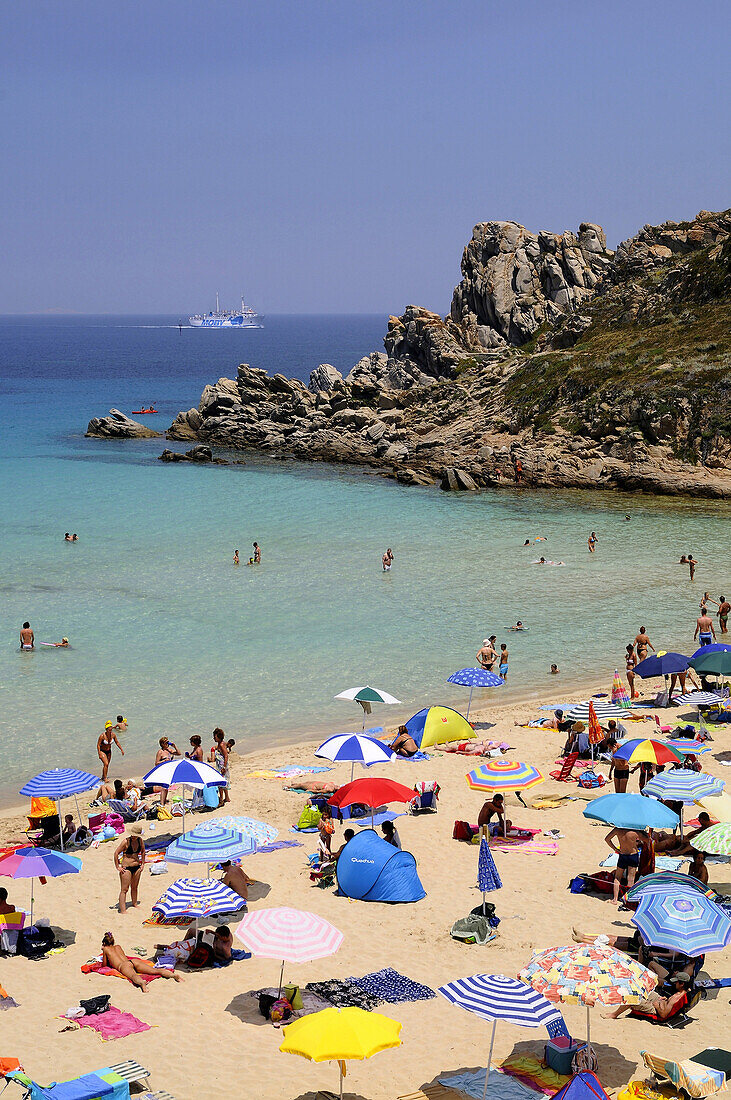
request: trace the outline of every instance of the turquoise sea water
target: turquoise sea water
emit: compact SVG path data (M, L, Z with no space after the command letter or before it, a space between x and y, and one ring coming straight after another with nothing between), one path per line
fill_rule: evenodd
M381 343L384 317L271 318L259 333L177 331L177 318L0 319L0 521L2 532L0 643L0 801L13 801L22 782L43 767L67 764L94 768L96 739L105 719L124 712L131 726L123 741L131 762L151 758L163 732L181 742L221 724L240 750L293 739L300 730L360 728L359 709L332 699L339 690L369 681L404 700L403 714L456 696L445 677L473 660L482 638L493 632L510 646L509 691L543 688L547 699L560 697L560 686L601 669L608 680L641 623L657 647L690 650L699 597L707 587L714 597L728 589L728 505L630 496L503 490L468 496L405 487L355 471L250 460L243 468L165 466L156 461L163 441L115 443L82 438L87 420L114 405L127 411L154 400L162 412L152 423L163 430L178 410L196 404L204 383L234 372L239 360L304 378L322 360L344 369ZM18 628L29 618L40 642L69 636L73 649L18 653ZM233 567L234 548L245 562L255 538L263 548L262 568ZM677 558L690 549L701 562L693 585ZM384 576L379 559L387 545L395 552L394 570ZM529 565L540 555L567 563L562 569ZM599 551L590 557L585 540L592 529L599 535ZM531 629L520 636L505 630L520 617ZM78 531L79 543L64 544L64 531ZM524 539L539 535L549 541L524 548ZM547 675L552 660L562 667L560 679ZM383 708L373 720L395 718Z

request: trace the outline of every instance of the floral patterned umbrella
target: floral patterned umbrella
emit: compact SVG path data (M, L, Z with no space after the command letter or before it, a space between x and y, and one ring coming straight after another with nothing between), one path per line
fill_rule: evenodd
M587 1043L590 1047L590 1008L598 1002L609 1007L624 1004L635 1005L644 1000L657 984L657 976L622 952L612 948L588 944L574 944L536 952L517 976L553 1002L584 1004L587 1009Z

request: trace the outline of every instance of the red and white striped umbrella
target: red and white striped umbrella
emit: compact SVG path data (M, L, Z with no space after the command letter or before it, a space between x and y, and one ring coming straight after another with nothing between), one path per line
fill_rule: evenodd
M280 907L253 911L247 914L236 929L235 933L249 951L256 955L279 959L292 963L302 963L333 954L338 950L343 940L343 934L326 920L311 912L306 912L287 907Z

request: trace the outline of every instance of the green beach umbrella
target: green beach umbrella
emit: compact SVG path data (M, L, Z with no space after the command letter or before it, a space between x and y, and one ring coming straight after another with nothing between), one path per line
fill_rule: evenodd
M731 856L731 822L720 822L712 826L693 838L692 843L693 847L708 854Z
M367 685L360 687L348 689L338 694L333 698L357 702L363 707L363 729L365 725L365 716L371 713L371 703L397 704L401 702L385 691Z

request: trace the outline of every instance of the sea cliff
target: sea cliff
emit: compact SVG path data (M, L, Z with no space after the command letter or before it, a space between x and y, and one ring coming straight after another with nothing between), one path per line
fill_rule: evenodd
M242 364L235 379L221 379L204 389L198 408L179 413L166 435L170 438L294 458L362 465L409 484L439 483L443 489L468 490L509 482L538 486L625 489L731 498L731 212L700 212L693 221L646 226L612 252L600 225L582 222L577 233L533 233L513 221L478 223L462 255L462 276L445 317L412 305L389 321L383 349L360 360L346 377L326 363L312 372L309 385Z

